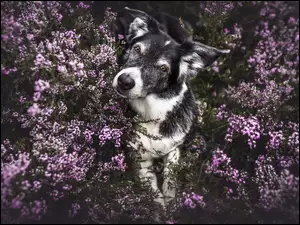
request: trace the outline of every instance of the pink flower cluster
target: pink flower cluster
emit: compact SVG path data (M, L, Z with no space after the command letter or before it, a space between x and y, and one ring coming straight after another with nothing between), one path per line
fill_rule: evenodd
M203 200L203 196L201 196L192 192L189 194L188 194L184 192L183 193L184 198L184 202L183 204L188 207L194 209L198 205L203 208L206 206L205 202Z
M104 163L103 168L104 171L108 171L113 170L120 171L124 172L126 170L127 166L125 162L124 161L125 158L123 153L117 155L112 157L111 162L108 162Z
M112 139L116 140L115 145L116 147L120 147L120 138L122 134L122 131L118 129L112 129L107 126L105 126L105 127L101 129L99 137L100 145L104 145L107 140L112 140Z
M256 173L251 177L256 183L260 198L259 205L267 209L277 208L296 196L299 191L298 181L299 177L292 168L299 167L299 129L299 121L298 106L292 103L299 95L296 91L299 84L299 18L292 17L293 7L282 1L275 2L253 2L254 6L260 5L260 13L261 19L253 32L257 42L252 54L247 57L248 69L245 69L242 80L234 85L230 85L224 92L225 99L217 111L217 119L227 123L227 130L225 136L225 140L230 147L226 150L233 157L237 158L229 148L238 149L247 155L246 164L256 160ZM217 151L213 155L208 169L213 171L214 165L219 165L220 161L227 165L231 160ZM248 146L242 143L241 136L247 136ZM260 155L247 153L254 150L261 153ZM227 28L223 31L228 35L231 31ZM222 169L219 173L224 175L226 170ZM285 184L289 183L289 189Z
M238 185L242 185L246 184L247 178L248 177L246 172L239 170L231 166L231 160L229 156L220 149L217 149L213 152L211 161L208 162L207 165L205 172L207 174L216 175L222 177L223 177L228 181L229 181Z
M120 153L113 157L111 162L106 163L105 157L100 158L100 162L96 162L96 155L100 150L104 155L110 153L112 149L104 147L105 143L114 143L118 152L123 129L130 126L129 119L124 116L122 108L125 104L119 104L114 90L105 83L112 80L117 65L115 50L106 44L96 43L88 49L82 46L82 35L92 32L94 38L99 38L102 34L95 23L88 24L87 29L79 33L75 32L92 16L82 12L91 6L81 1L75 9L70 5L64 9L62 2L45 2L1 2L1 26L3 33L1 44L1 50L8 54L10 60L1 61L2 69L2 74L18 71L23 77L13 77L21 82L16 86L17 92L12 89L12 94L17 98L17 102L22 104L22 108L8 109L10 119L19 122L22 129L27 128L29 134L22 139L10 142L6 140L1 146L1 201L3 208L3 216L8 216L13 209L19 215L21 222L30 219L40 220L51 209L52 201L63 201L70 196L75 199L79 196L84 186L91 181L87 177L90 172L101 174L105 171L105 176L109 177L116 171L124 172L127 167L124 155ZM74 20L73 30L65 29L63 17L66 13ZM73 202L69 207L69 217L76 216L80 209L80 204ZM107 10L105 21L101 24L106 28L115 18L115 13ZM106 43L113 40L108 31L100 38ZM20 7L20 14L12 16L16 5ZM24 80L32 84L33 94L28 89L28 83L22 85ZM79 17L73 16L75 11L83 15ZM21 142L26 140L26 148ZM46 17L48 13L52 14L50 18ZM49 24L54 27L49 30ZM106 128L98 129L108 124ZM105 165L99 169L98 165Z

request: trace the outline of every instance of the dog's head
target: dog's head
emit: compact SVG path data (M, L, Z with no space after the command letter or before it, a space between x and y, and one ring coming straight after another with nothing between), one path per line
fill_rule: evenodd
M195 76L202 69L212 64L220 55L228 53L230 50L221 50L190 40L179 43L169 36L165 27L152 17L144 12L137 10L130 9L126 7L123 13L119 14L117 18L117 32L123 35L126 42L127 48L124 57L124 64L121 70L115 77L113 82L113 86L121 96L132 99L145 97L151 93L159 93L164 91L172 85L181 84L191 77Z

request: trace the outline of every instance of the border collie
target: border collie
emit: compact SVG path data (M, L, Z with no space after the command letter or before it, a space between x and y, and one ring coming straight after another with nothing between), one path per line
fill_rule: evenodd
M123 11L118 14L114 29L116 34L122 34L126 43L121 71L115 76L112 85L119 95L128 99L132 109L144 120L149 122L139 124L145 129L147 134L137 131L139 137L137 142L130 142L130 146L139 150L141 155L140 166L138 173L141 180L150 178L153 190L159 193L155 201L165 206L169 201L175 197L175 188L170 184L174 181L168 175L170 171L170 165L178 162L180 154L179 148L182 144L197 116L197 107L194 96L189 86L189 80L203 69L212 64L221 55L229 53L229 50L220 50L192 40L191 35L185 32L178 20L166 14L152 16L142 11L125 7ZM162 192L158 187L156 175L152 169L153 160L157 158L162 158L164 163ZM144 150L140 150L139 142ZM151 136L159 137L157 140Z

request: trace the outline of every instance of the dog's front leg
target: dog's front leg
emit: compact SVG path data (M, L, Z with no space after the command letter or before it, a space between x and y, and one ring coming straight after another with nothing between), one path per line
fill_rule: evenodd
M158 187L156 174L155 173L153 170L153 160L143 160L145 161L141 161L140 164L141 167L139 171L139 176L142 182L143 181L148 181L146 180L150 179L152 189L156 192L158 193L158 197L157 197L153 200L159 203L164 207L164 199L163 195L159 189Z
M165 203L167 203L175 197L176 189L176 182L174 178L172 173L170 173L171 171L171 166L175 165L178 163L180 155L180 151L179 148L177 148L164 157L164 169L163 173L164 175L164 179L162 188L163 194L165 198Z
M157 182L157 178L155 173L153 169L153 158L150 152L146 151L141 145L141 143L137 142L131 142L130 140L129 144L133 149L137 150L136 155L137 153L140 157L137 161L138 165L139 163L139 168L137 168L138 175L141 181L146 181L150 179L151 186L154 191L154 192L158 193L158 195L154 200L154 201L160 203L164 208L164 197L161 191L159 190Z

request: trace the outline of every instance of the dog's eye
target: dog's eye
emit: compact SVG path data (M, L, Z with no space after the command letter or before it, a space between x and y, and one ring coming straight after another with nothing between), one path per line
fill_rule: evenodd
M161 65L160 68L163 72L167 72L168 70L167 66L163 65Z
M134 47L135 52L140 53L141 51L140 45L139 47L138 45Z

